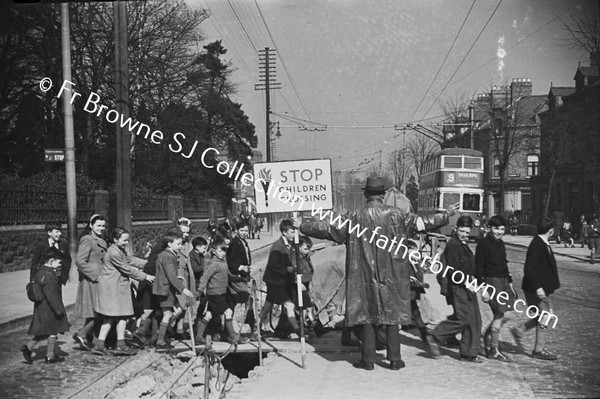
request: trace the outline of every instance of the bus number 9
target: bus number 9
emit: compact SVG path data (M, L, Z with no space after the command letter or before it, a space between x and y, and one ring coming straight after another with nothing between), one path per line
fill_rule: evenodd
M448 176L448 181L449 183L453 183L454 181L454 173L449 173Z

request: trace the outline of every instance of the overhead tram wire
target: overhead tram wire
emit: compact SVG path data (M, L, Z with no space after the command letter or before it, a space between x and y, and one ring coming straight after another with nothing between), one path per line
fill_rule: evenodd
M311 117L306 106L292 77L284 61L282 53L278 49L278 47L270 30L262 12L256 0L254 2L262 20L269 36L276 50L287 77L290 82L295 93L299 100L301 105L309 119Z
M227 39L228 35L225 34L225 30L217 18L215 13L211 13L208 18L214 28L221 37L221 38L227 42L227 49L231 50L234 55L242 66L251 77L256 78L256 76L248 66L234 45L235 40ZM208 10L213 11L209 8L207 3L205 3Z
M438 94L436 98L427 110L423 115L424 118L426 116L448 86L474 47L485 30L498 9L501 4L503 0L499 0L498 3L485 24L481 30L471 46L463 58L446 84Z
M428 88L410 117L409 120L411 120L417 112L433 85L439 75L455 44L466 23L469 16L475 4L476 0L473 1L456 35L448 51L445 56Z
M252 41L247 31L240 18L232 4L230 0L227 0L227 1L239 24L245 34L246 38L253 48L257 56L259 54L258 50Z

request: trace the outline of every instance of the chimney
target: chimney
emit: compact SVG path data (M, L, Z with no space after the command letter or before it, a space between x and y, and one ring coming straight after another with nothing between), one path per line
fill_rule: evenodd
M510 86L511 96L511 103L513 103L521 97L526 96L532 96L532 83L530 79L526 78L513 78Z

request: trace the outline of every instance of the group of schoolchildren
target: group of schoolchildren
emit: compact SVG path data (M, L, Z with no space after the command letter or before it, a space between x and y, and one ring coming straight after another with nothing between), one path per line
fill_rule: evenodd
M446 297L447 303L453 307L455 313L439 324L423 338L429 343L430 353L435 357L440 356L439 343L455 340L455 334L461 333L459 360L476 363L482 362L478 355L482 353L489 359L512 362L511 358L501 351L499 344L500 333L503 326L513 319L512 312L515 308L515 302L518 298L509 269L505 245L502 239L506 231L507 223L506 219L498 214L489 219L490 232L478 241L474 255L467 242L474 222L469 216L462 216L458 219L456 228L446 246L442 255L442 262L445 267L453 267L442 283L442 294ZM546 311L543 317L531 318L525 323L513 326L510 331L518 348L523 351L523 335L526 330L536 329L535 346L530 356L544 360L556 360L557 356L548 351L545 347L549 319L552 312L550 296L560 285L556 262L549 240L553 233L555 223L549 217L543 217L536 223L537 234L530 243L526 256L522 286L527 306L536 306L540 312ZM476 288L485 283L485 289L481 296L483 302L488 303L493 315L493 319L482 334L482 324ZM466 278L457 283L450 275L459 270ZM480 339L483 334L483 351L480 350Z
M154 346L158 351L171 349L170 339L189 339L182 328L187 307L197 307L194 332L196 344L205 344L205 334L211 333L216 340L221 336L221 316L225 316L223 338L230 343L245 343L250 339L236 334L232 325L235 305L248 305L246 319L252 330L251 339L257 339L257 326L255 321L250 287L251 252L246 240L249 234L247 221L238 221L234 227L228 221L209 230L210 239L198 236L190 241L190 221L185 218L179 219L177 226L169 229L148 252L145 259L136 258L130 253L129 232L122 228L113 229L110 247L104 239L105 219L100 215L92 215L80 241L76 262L79 273L79 281L75 314L85 320L81 328L73 334L73 339L82 349L97 355L133 355L136 351L124 343L127 332L137 347ZM35 337L20 348L26 363L32 363L35 346L42 341L47 340L46 363L57 363L65 360L56 344L57 335L64 333L70 329L62 299L62 285L67 283L71 261L67 243L60 239L60 223L50 223L45 227L49 238L42 241L36 251L31 267L31 281L42 293L40 300L34 302L34 314L28 333ZM280 273L282 264L284 278L274 283L267 276L267 302L261 312L261 320L265 319L273 304L285 304L293 332L298 332L292 300L294 293L292 259L290 247L294 229L292 221L283 221L282 230L290 224L291 234L283 235L283 255L278 253L278 240L271 251L265 275ZM306 271L303 281L303 302L309 306L308 288L313 269L308 255L312 244L305 236L300 246L302 269ZM116 345L108 342L109 333L116 324ZM137 287L130 283L130 279L138 281ZM313 318L311 310L308 317Z

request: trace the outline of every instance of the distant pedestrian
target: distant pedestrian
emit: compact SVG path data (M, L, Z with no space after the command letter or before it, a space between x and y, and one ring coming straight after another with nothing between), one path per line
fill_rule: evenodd
M58 278L59 271L61 267L61 263L64 256L60 250L53 247L46 250L43 258L45 263L38 269L34 278L34 282L39 285L43 294L43 299L34 304L34 308L33 317L28 332L29 335L34 335L33 339L26 344L20 347L20 349L27 363L31 364L33 351L40 341L47 340L47 345L45 363L54 363L66 360L56 354L56 347L57 335L68 331L70 326L66 315L66 311L62 299L61 284Z
M443 321L430 333L436 341L445 341L449 338L455 337L456 333L461 333L461 338L459 354L459 360L477 363L482 363L478 356L481 333L481 318L477 295L474 288L465 284L470 283L476 273L475 258L468 244L468 240L473 224L471 216L461 216L457 221L456 227L446 245L443 255L446 265L454 268L453 272L460 271L467 278L458 285L453 278L448 278L447 298L454 310L454 317ZM437 342L430 341L430 346L435 356L440 355Z
M93 345L94 329L95 324L99 319L94 309L94 305L97 300L97 283L103 267L104 257L107 250L107 244L104 238L104 233L106 226L106 222L103 216L95 213L90 219L84 230L83 235L80 240L76 260L76 264L79 271L79 284L76 299L75 315L79 317L86 318L84 324L73 336L74 341L80 344L83 349L90 351Z
M111 328L116 324L117 345L115 350L115 354L130 355L135 353L125 345L125 332L127 320L134 315L130 278L140 281L154 282L154 277L145 273L141 270L147 262L132 255L128 250L130 236L129 231L119 226L112 231L111 238L112 244L108 249L105 257L102 271L98 279L97 298L94 304L94 310L103 317L103 320L93 354L104 355L108 353L105 347L105 341Z
M484 347L488 358L508 362L513 362L510 358L501 352L498 345L501 327L513 318L510 311L514 309L514 302L517 296L513 286L512 277L509 271L505 244L502 239L505 233L507 224L505 218L496 214L489 219L490 233L478 242L475 255L476 271L476 277L479 283L484 282L488 285L493 287L495 294L488 302L494 317L484 334ZM500 293L504 293L509 297L503 302L499 302L498 297Z
M158 256L156 263L156 279L153 284L152 289L152 293L158 296L159 303L163 314L160 324L156 346L156 350L168 350L171 346L165 339L167 330L175 309L180 307L177 298L175 294L184 294L187 300L194 300L194 294L184 286L183 282L178 278L177 273L178 266L177 255L182 245L182 235L181 231L173 230L169 230L165 237L166 247Z
M30 268L30 281L33 281L39 267L44 266L44 258L46 250L51 247L56 248L63 256L61 260L61 267L57 272L57 276L62 285L66 284L69 278L69 273L71 266L71 257L69 249L69 243L65 240L61 239L61 224L57 222L50 222L45 224L45 229L47 236L39 242L34 252Z
M589 225L587 219L585 215L581 215L580 220L581 227L580 230L580 234L581 248L585 248L583 247L588 244Z
M518 346L523 350L522 336L524 331L537 327L535 346L531 356L543 360L556 360L557 356L547 351L544 347L548 330L549 316L552 312L550 296L560 285L555 257L549 242L549 237L553 235L554 223L550 218L544 217L537 222L537 234L530 243L526 256L522 286L528 307L535 306L541 312L547 312L544 316L543 320L531 318L523 324L512 328L511 331Z
M593 264L595 263L595 258L600 251L600 215L594 214L588 230L588 246L591 251L590 256L590 263Z

